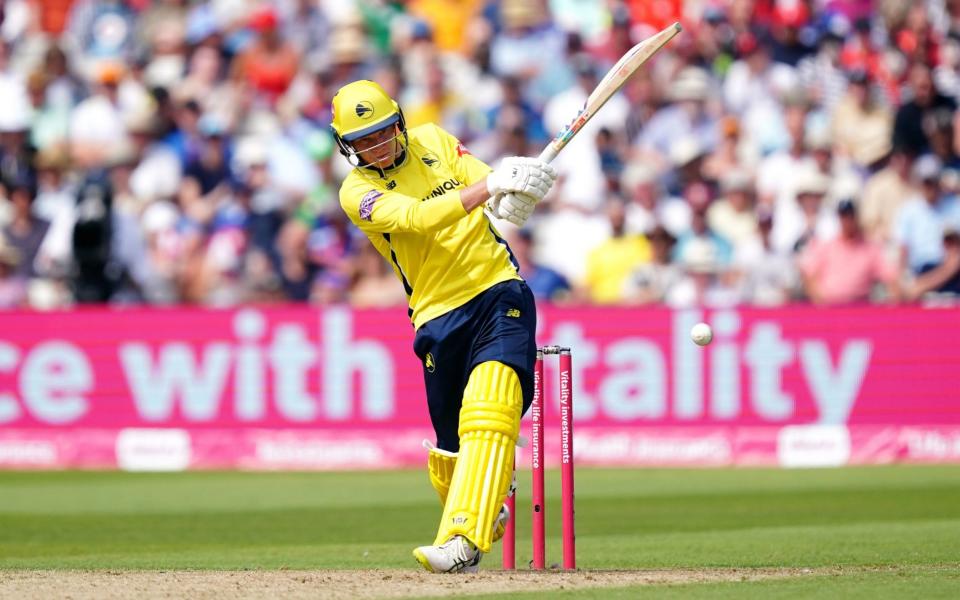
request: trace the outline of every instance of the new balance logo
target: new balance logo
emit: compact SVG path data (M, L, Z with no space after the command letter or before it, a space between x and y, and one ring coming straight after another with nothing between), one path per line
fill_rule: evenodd
M514 308L510 308L505 313L507 317L518 318L521 316L519 309Z

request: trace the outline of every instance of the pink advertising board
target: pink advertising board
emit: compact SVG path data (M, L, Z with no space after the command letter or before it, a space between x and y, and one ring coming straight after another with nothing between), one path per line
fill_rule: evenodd
M0 468L74 468L174 469L197 468L309 469L387 468L423 465L425 456L419 442L431 434L423 397L421 367L411 351L413 331L402 310L353 310L343 307L251 307L220 311L196 309L84 309L66 312L9 312L0 314ZM747 308L708 311L637 308L541 308L538 342L573 348L574 450L579 465L753 465L820 466L901 461L926 462L960 461L960 310L869 307L822 309L801 306L770 310ZM547 456L558 457L556 365L546 361ZM689 328L701 319L714 325L714 343L702 349L689 341Z

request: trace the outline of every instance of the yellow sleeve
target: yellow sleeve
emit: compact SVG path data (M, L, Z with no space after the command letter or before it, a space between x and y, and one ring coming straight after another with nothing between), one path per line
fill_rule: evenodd
M351 186L345 184L340 191L340 202L343 209L354 224L364 232L380 233L399 232L412 232L422 234L446 228L467 215L462 203L459 190L454 190L433 198L429 202L394 192L375 189L364 186Z
M493 169L472 155L466 147L454 136L437 126L433 125L439 138L442 140L445 153L446 164L450 164L458 179L468 186L483 180Z

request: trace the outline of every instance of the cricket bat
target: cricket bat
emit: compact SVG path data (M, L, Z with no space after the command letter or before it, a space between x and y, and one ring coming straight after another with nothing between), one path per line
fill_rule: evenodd
M680 23L674 23L656 34L638 43L622 56L619 60L606 74L589 96L576 116L544 149L538 157L549 164L583 127L640 67L682 30Z

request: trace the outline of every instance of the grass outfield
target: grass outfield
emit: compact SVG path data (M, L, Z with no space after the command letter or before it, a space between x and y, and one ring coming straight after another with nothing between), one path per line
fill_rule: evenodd
M577 470L578 566L584 569L666 569L787 568L798 576L749 581L719 581L563 591L561 598L687 597L959 597L960 582L960 467L897 466L824 470ZM379 568L416 569L409 550L432 539L440 508L423 471L369 473L209 473L139 474L87 472L0 473L0 569L366 569ZM560 559L558 473L548 473L548 560ZM529 561L529 472L521 477L518 565ZM487 568L500 566L498 548L485 562Z

